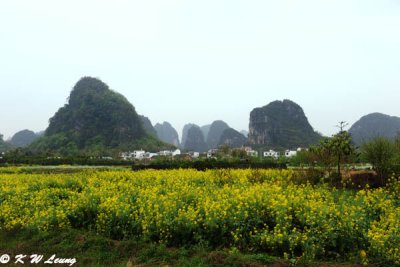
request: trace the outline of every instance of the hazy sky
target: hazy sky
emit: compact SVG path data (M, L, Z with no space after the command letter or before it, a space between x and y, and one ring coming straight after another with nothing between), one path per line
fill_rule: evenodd
M64 104L74 84L83 76L97 77L122 94L134 105L138 113L149 117L153 124L166 120L176 127L180 135L184 124L191 122L202 125L221 118L237 130L248 129L249 113L253 108L263 106L274 100L290 99L301 105L314 129L328 135L336 131L335 125L342 120L353 123L362 116L372 112L380 112L400 117L400 0L391 0L277 1L217 1L170 1L166 0L154 1L108 1L0 0L0 132L7 138L21 129L43 130L47 127L49 118Z

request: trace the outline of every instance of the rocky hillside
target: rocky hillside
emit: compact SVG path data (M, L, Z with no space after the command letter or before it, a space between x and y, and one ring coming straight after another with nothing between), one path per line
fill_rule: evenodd
M249 134L248 138L249 144L269 148L284 148L293 149L299 147L305 147L318 142L321 136L313 130L313 129L304 113L303 109L297 104L289 100L285 100L283 101L274 101L263 107L253 109L250 114Z
M349 132L356 144L360 144L373 138L378 136L385 137L392 139L397 135L400 134L400 117L390 116L385 114L379 113L371 113L361 118L350 127Z
M187 136L188 132L189 129L194 126L199 127L198 125L191 123L187 123L189 124L185 124L182 131L181 144L182 148L186 147L185 146ZM204 140L204 135L203 138Z
M118 93L109 89L109 87L99 79L89 77L85 77L77 82L70 94L68 103L59 109L54 116L50 119L50 123L43 137L32 143L30 147L33 151L44 152L55 152L62 155L85 154L105 155L111 150L118 151L124 151L143 148L149 150L156 150L162 147L166 147L164 143L147 133L134 107L129 103L125 97Z
M187 134L186 140L184 144L184 149L190 151L200 152L204 152L207 151L207 146L204 140L203 134L199 126L194 125L188 129Z
M247 130L241 130L240 133L247 138L249 133Z
M157 132L155 128L153 126L149 118L145 116L141 115L139 115L139 117L142 123L143 127L147 132L148 133L154 136L157 136Z
M29 145L35 140L39 137L39 135L29 130L22 130L13 135L13 136L10 141L10 144L14 147L25 147Z
M201 128L204 138L204 140L207 140L208 135L211 125L212 124L206 124L208 125L201 126Z
M224 130L220 138L219 145L227 145L233 148L237 148L241 147L247 142L247 138L241 133L231 128L229 128Z
M177 132L172 126L169 122L163 122L163 124L161 124L157 123L154 127L157 133L158 138L164 142L167 143L171 144L177 147L179 147L180 146L179 137Z
M220 120L216 120L211 124L206 140L207 147L210 149L217 148L219 144L220 139L222 134L226 129L230 128L224 121Z

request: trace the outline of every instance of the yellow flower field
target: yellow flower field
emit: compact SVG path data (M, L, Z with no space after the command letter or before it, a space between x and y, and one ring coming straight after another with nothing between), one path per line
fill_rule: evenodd
M61 230L71 228L84 228L114 239L138 238L176 246L204 243L214 247L235 247L242 250L257 251L301 260L340 259L365 263L379 261L388 264L400 264L400 209L399 192L393 188L355 191L333 189L324 185L297 184L292 180L293 172L288 170L212 170L201 172L195 170L145 171L136 172L126 171L97 171L89 170L71 174L25 174L11 171L0 175L0 227L3 231L22 228L38 228L43 231Z

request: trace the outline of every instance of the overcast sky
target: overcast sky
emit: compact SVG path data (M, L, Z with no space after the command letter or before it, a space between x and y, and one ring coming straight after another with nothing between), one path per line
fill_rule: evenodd
M274 100L290 99L301 105L313 128L329 136L337 130L334 125L343 120L352 124L362 116L372 112L380 112L400 117L400 1L394 0L277 1L237 1L233 0L189 1L145 0L141 1L37 0L0 0L0 132L8 138L21 129L43 130L47 127L49 118L64 104L74 84L83 76L99 77L113 89L126 96L139 113L149 117L153 124L167 120L181 133L183 125L190 122L203 125L220 118L237 130L248 129L249 113L253 108L263 106Z

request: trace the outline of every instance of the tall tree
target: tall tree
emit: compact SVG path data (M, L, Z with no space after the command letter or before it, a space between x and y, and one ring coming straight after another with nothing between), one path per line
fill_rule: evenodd
M340 132L333 136L330 140L330 145L334 155L336 159L337 171L338 175L341 176L341 164L344 163L348 163L349 161L355 153L356 150L351 138L350 134L341 127L341 128Z
M325 138L319 142L321 143L310 150L316 155L317 155L320 161L327 169L330 174L331 167L336 166L338 176L341 177L341 168L342 164L350 162L356 154L356 149L352 141L350 134L343 129L347 126L347 122L341 121L337 127L340 129L338 133L329 138Z

